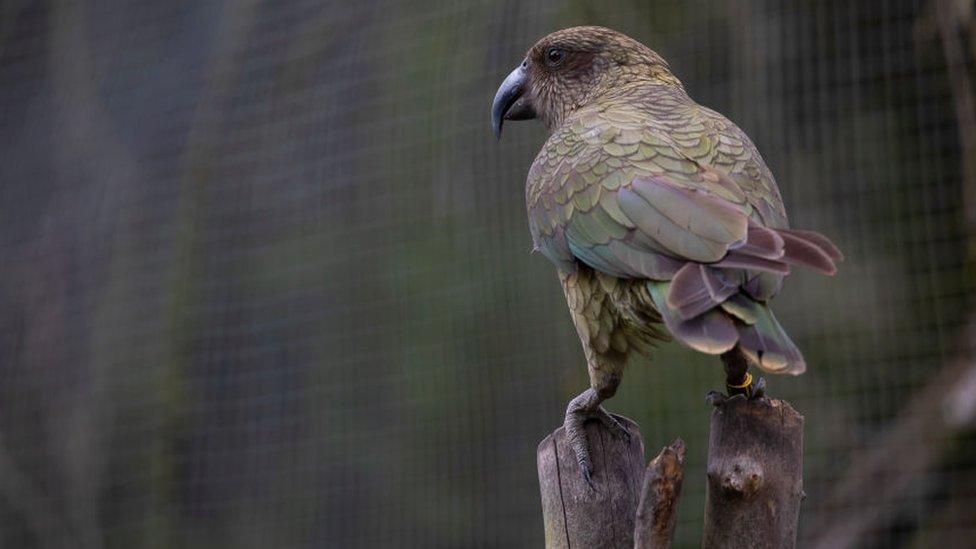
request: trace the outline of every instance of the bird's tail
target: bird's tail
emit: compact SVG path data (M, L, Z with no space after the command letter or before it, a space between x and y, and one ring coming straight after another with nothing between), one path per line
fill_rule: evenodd
M803 265L831 275L837 270L834 263L843 257L826 237L809 231L767 229L754 224L749 227L748 239L718 263L709 265L689 263L682 267L670 281L649 281L648 288L655 305L668 329L677 340L698 351L710 354L721 354L730 350L738 344L749 360L766 372L797 375L805 372L806 366L801 353L764 302L778 287L782 276L789 272L789 265Z
M727 352L738 344L749 360L766 372L798 375L804 372L806 367L802 354L786 333L766 304L758 302L741 293L737 293L722 301L719 305L691 318L682 318L679 312L668 304L667 296L672 283L650 281L648 285L652 298L668 329L677 340L697 351L717 355Z

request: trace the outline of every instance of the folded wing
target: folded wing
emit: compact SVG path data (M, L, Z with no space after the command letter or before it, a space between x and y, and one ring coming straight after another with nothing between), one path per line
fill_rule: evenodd
M543 150L530 172L528 191L529 220L537 248L562 268L572 268L576 261L615 277L647 280L647 290L670 332L690 348L717 355L739 344L751 359L768 372L801 373L805 367L802 357L764 302L777 293L791 266L798 265L832 275L842 255L828 239L814 232L786 229L784 220L774 219L775 226L767 226L763 212L769 211L768 200L754 209L747 194L725 173L682 156L666 143L634 142L633 134L612 127L600 133L603 145L580 145L580 136L569 137L573 159Z

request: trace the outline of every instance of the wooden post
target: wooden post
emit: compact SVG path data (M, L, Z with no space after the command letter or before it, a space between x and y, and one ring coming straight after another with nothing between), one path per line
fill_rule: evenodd
M643 463L644 444L638 426L626 418L615 416L630 434L630 441L614 436L600 422L592 421L585 424L594 470L591 487L582 477L574 455L567 442L564 429L560 427L541 442L537 453L539 477L547 548L610 548L633 547L644 549L669 548L674 532L677 504L683 477L684 443L678 438L644 468Z
M677 517L677 507L684 476L683 469L685 454L685 443L679 438L666 447L653 459L649 462L645 471L642 490L635 523L635 549L666 549L672 546Z
M563 426L557 429L539 444L537 458L547 548L617 548L633 546L634 521L643 471L643 442L638 426L627 418L614 416L631 435L629 441L613 435L599 421L590 421L585 424L594 470L591 487L582 477L574 454L568 443Z
M803 497L802 482L802 443L803 417L784 401L764 398L749 401L740 398L726 400L715 407L711 416L707 473L708 479L703 548L794 548L800 503Z

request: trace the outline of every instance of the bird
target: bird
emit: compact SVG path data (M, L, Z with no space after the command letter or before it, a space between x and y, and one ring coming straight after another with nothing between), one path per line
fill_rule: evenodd
M582 26L555 31L536 42L498 88L491 109L492 130L500 140L504 121L539 119L550 134L528 170L524 194L534 248L554 264L587 362L590 387L569 402L564 419L565 432L583 477L592 486L593 465L583 425L588 420L599 420L616 436L630 438L626 430L601 404L615 394L631 357L647 357L654 346L671 338L698 352L719 356L724 366L726 393L709 393L713 405L729 398L756 399L765 397L765 379L751 374L750 368L772 374L802 374L807 366L801 353L768 306L792 268L799 265L832 276L843 255L828 238L814 231L790 229L781 194L771 171L746 133L723 115L694 101L661 55L629 36L604 27Z

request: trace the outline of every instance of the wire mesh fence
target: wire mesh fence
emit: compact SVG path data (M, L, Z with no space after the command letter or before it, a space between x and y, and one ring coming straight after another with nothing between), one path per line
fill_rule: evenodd
M859 1L471 2L150 2L8 2L0 7L0 543L3 547L516 547L543 543L534 448L561 421L566 401L587 385L583 358L550 264L530 251L522 191L525 173L545 134L537 124L514 124L500 144L491 135L487 110L499 81L538 37L563 26L597 23L622 30L663 53L694 99L728 115L749 133L776 174L794 225L823 231L848 257L833 280L797 272L773 306L811 364L802 378L769 378L770 392L790 400L806 417L805 490L800 537L803 547L848 540L855 547L963 547L976 535L976 375L972 366L974 273L976 21L971 1ZM637 420L652 449L680 435L688 442L687 477L678 530L679 546L698 546L703 509L707 414L704 393L723 382L719 362L667 344L649 362L632 364L610 409Z

